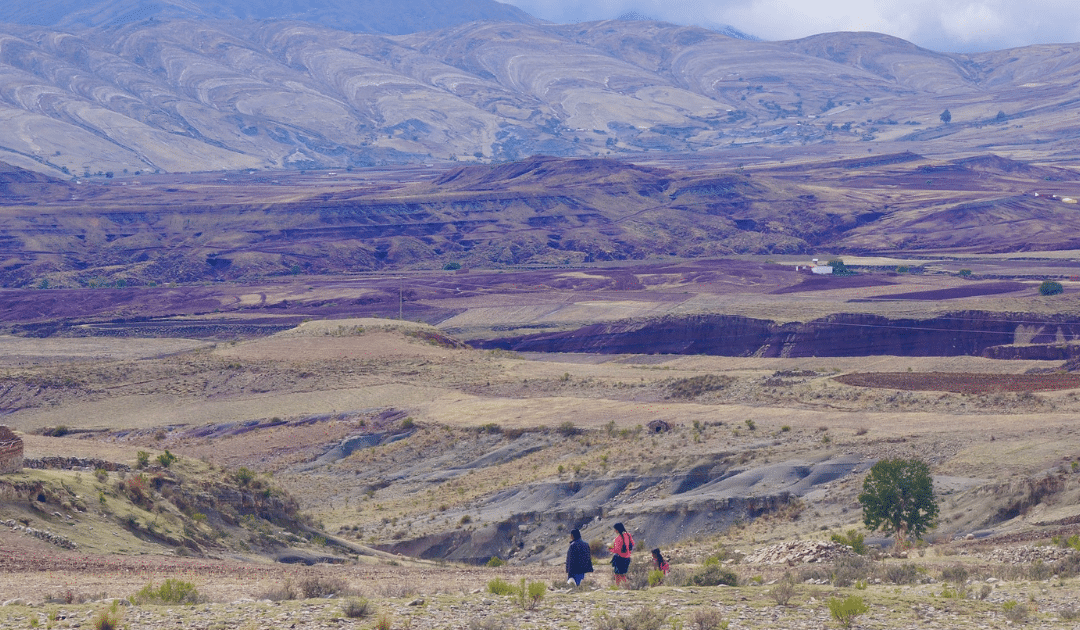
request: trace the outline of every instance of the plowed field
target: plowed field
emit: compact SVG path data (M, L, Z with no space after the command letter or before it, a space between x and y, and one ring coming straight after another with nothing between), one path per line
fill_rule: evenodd
M1006 392L1054 391L1080 388L1080 374L1068 373L1038 374L983 374L961 373L854 373L837 376L834 380L852 386L893 389L913 391L938 391L971 394Z

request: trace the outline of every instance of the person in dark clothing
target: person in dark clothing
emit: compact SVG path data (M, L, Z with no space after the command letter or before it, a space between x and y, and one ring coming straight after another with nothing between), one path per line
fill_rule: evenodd
M579 529L572 529L571 534L572 540L568 549L566 559L566 570L568 577L567 583L573 582L575 586L579 586L587 573L593 572L590 547L586 542L582 540Z

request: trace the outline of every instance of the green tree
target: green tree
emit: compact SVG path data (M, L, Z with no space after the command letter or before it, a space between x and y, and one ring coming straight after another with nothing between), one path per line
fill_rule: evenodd
M1046 296L1054 295L1063 293L1064 289L1062 284L1055 281L1047 280L1041 283L1038 290L1041 295Z
M922 534L934 525L938 512L938 506L933 490L932 478L927 463L917 459L890 458L878 461L871 469L864 481L862 493L857 498L863 509L863 523L871 531L880 530L894 533L898 545L903 545L910 539L921 539Z
M834 259L827 262L828 266L832 267L832 275L852 275L855 273L848 268L842 259Z
M940 119L943 123L948 124L951 122L952 118L951 112L946 108L939 116Z

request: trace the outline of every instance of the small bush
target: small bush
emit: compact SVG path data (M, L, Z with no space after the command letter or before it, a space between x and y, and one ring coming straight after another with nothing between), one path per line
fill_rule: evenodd
M1029 612L1026 606L1014 600L1010 600L1003 603L1003 611L1006 619L1013 623L1023 623L1027 618Z
M145 451L137 451L137 458L136 467L140 469L148 467L149 461L150 453Z
M161 585L156 587L149 583L131 598L133 603L141 605L164 605L193 604L201 602L203 598L199 594L194 584L180 580L170 578L165 580Z
M846 534L832 534L831 541L851 547L854 552L859 555L865 555L868 550L865 541L865 535L854 529L850 529Z
M1044 296L1048 296L1060 294L1064 292L1063 284L1055 281L1047 280L1040 284L1038 289L1040 294Z
M506 563L506 561L497 556L492 556L486 564L487 567L494 568L503 567Z
M1042 581L1049 579L1053 575L1053 571L1052 567L1041 560L1037 560L1031 564L1028 571L1031 580Z
M268 590L261 595L258 599L262 599L276 602L296 599L298 595L297 591L290 580L286 580L285 582Z
M567 437L576 435L581 431L570 421L565 421L558 426L557 430L560 435Z
M384 612L384 613L380 615L374 626L374 630L391 630L393 625L392 618L389 614Z
M1068 605L1059 611L1059 615L1062 620L1069 621L1075 621L1080 619L1080 612L1074 606Z
M787 606L789 602L796 592L796 589L793 576L789 574L776 583L769 591L769 596L776 602L778 606Z
M351 599L343 605L342 613L346 618L355 619L365 618L369 616L373 613L373 609L369 601L365 598Z
M111 609L101 610L93 619L91 623L94 630L118 630L121 618L121 615L117 607L113 606Z
M602 613L598 619L597 630L661 630L665 623L667 616L661 611L646 606L633 613L612 618Z
M504 596L513 595L517 592L517 588L500 578L494 578L488 582L487 587L488 592L492 594Z
M252 470L246 467L240 467L234 474L234 478L237 484L241 486L247 486L255 479L256 473Z
M177 461L178 458L166 449L162 454L158 456L157 461L163 468L167 468Z
M943 568L941 572L941 580L948 582L952 582L958 584L964 584L967 580L969 576L969 572L967 568L959 563L950 567Z
M663 582L664 576L664 572L658 569L654 569L649 571L648 576L648 586L651 587L659 586Z
M858 617L868 612L869 608L861 597L857 596L852 596L845 598L829 598L828 605L832 617L844 628L850 628Z
M918 569L914 564L908 563L902 563L900 564L889 564L885 567L884 572L885 579L889 582L899 585L909 585L917 583L921 577Z
M541 582L530 582L527 587L527 592L526 609L535 609L543 599L547 589L545 584Z
M715 586L723 584L729 586L737 586L738 579L736 574L732 571L724 568L717 563L715 564L707 564L690 576L689 585L698 586Z
M710 608L699 608L691 615L690 622L690 627L694 630L728 630L729 622L723 620L720 611Z
M347 584L344 579L324 576L307 577L299 583L299 591L305 599L323 598L343 594L347 592Z
M592 558L605 558L608 554L608 548L603 540L599 539L595 539L589 542L590 551Z
M480 619L471 619L467 625L468 630L509 630L509 627L504 619L497 617L488 617Z
M94 472L94 476L98 481L103 483L107 481L108 477L108 473L105 469L101 468L97 468Z
M840 558L835 562L832 574L830 579L834 586L841 587L849 587L857 581L866 581L872 575L873 569L873 562L862 556L846 556Z

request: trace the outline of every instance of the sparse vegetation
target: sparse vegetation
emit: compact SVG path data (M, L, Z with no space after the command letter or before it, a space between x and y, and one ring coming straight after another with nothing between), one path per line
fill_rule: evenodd
M838 623L842 628L851 628L857 619L870 610L861 596L850 596L845 598L830 598L828 601L828 607L831 615Z
M166 605L193 604L201 602L202 598L193 583L170 578L165 580L159 585L148 584L131 598L132 602L139 605Z

